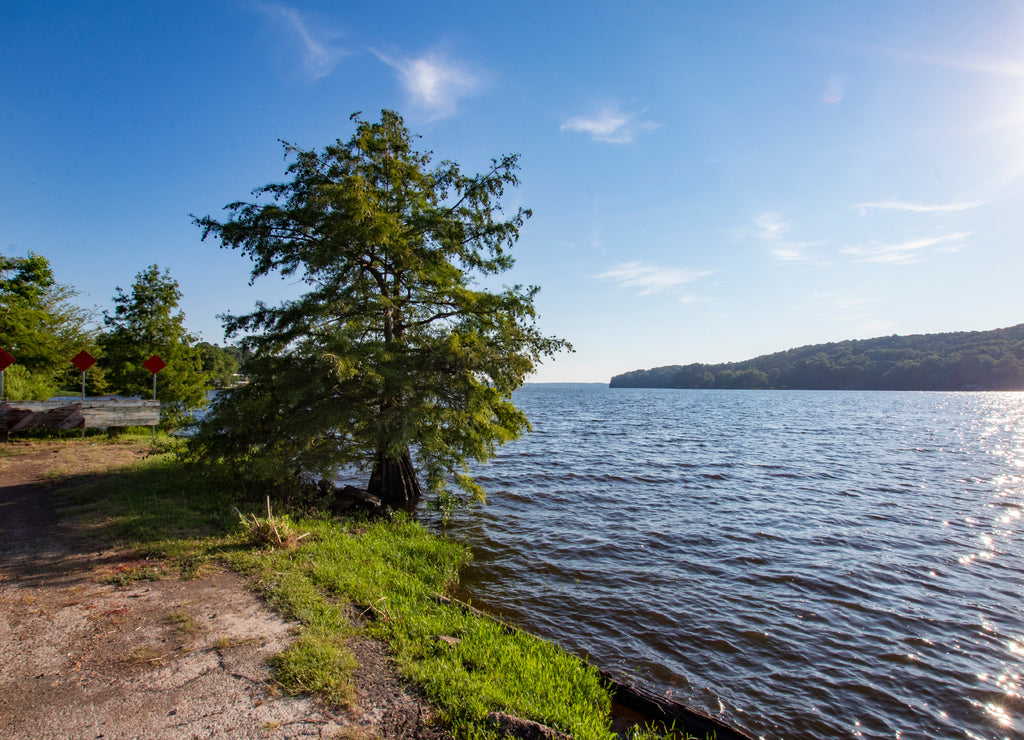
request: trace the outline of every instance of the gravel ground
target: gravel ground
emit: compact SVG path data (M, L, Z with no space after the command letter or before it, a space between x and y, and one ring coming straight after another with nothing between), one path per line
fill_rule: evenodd
M351 644L361 665L356 674L357 705L343 710L327 708L310 697L282 697L271 680L268 661L291 641L298 628L268 608L236 574L221 569L189 581L170 576L112 586L112 577L159 564L89 542L59 510L78 480L131 461L145 453L138 445L97 445L84 441L7 443L0 452L0 734L9 740L63 738L370 738L440 738L448 736L429 722L435 713L416 691L398 679L385 646L359 639Z

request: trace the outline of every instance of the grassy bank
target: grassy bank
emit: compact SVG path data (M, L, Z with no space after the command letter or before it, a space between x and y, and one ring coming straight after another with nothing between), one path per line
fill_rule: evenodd
M382 520L289 519L278 512L268 521L262 503L246 497L229 469L180 462L173 453L175 443L163 437L148 455L133 465L78 479L71 489L76 520L93 535L159 558L160 563L117 575L121 579L152 578L171 567L190 577L221 560L249 575L270 602L303 625L297 640L276 659L275 678L286 692L312 692L328 702L342 707L353 700L349 677L357 664L346 643L354 635L371 636L389 644L402 675L421 687L459 738L495 737L486 715L496 710L539 722L581 739L610 737L610 700L595 668L552 645L520 631L510 630L437 596L451 590L470 555L463 546L436 536L405 516ZM146 437L115 442L149 447ZM67 441L66 445L103 445L106 441ZM291 548L277 545L278 540L297 541ZM244 523L238 512L258 515Z

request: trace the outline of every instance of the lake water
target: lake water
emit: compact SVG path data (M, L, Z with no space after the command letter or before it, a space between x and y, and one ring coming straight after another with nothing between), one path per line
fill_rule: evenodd
M490 493L487 506L457 515L448 535L472 545L476 560L464 574L462 597L597 663L766 739L879 738L1024 738L1024 394L753 391L613 390L601 385L526 385L515 398L534 424L534 432L502 449L477 478Z

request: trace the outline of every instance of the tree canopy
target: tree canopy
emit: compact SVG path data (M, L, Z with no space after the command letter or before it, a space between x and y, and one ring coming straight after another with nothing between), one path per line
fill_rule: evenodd
M226 388L234 382L240 369L241 351L233 347L222 347L205 341L197 343L196 348L200 357L202 370L207 374L210 383L216 388Z
M0 345L15 357L18 362L6 372L5 395L19 400L46 399L71 383L76 372L70 360L82 350L95 351L95 332L91 327L92 313L72 303L78 292L56 281L49 261L41 255L30 253L25 257L8 257L0 254Z
M509 399L542 358L568 346L563 340L540 334L533 303L538 288L516 285L491 291L478 283L513 266L510 251L531 211L520 208L504 218L500 203L506 187L517 185L517 156L499 157L483 174L467 175L450 160L431 167L431 154L415 151L412 138L399 114L383 110L379 123L354 118L356 129L351 139L314 152L285 143L289 180L255 189L256 202L232 202L227 221L207 216L195 220L203 232L252 259L252 281L273 274L295 277L308 292L274 307L258 303L250 314L224 317L228 335L241 334L249 384L229 392L208 417L193 445L205 454L226 457L261 475L279 477L300 472L328 477L352 464L370 472L369 489L391 504L414 499L420 494L419 474L434 492L450 492L452 483L479 498L484 494L468 473L469 462L486 460L498 446L528 430L528 421Z
M196 340L184 327L184 314L177 310L181 296L179 286L167 270L161 271L157 265L153 265L137 274L130 293L118 287L113 299L114 311L104 313L104 324L108 330L99 339L103 355L102 361L108 388L114 392L126 395L147 397L151 393L152 375L142 364L155 353L168 365L158 375L158 399L161 403L161 418L164 425L173 426L181 423L188 410L204 406L208 376L202 369L199 352L194 345Z

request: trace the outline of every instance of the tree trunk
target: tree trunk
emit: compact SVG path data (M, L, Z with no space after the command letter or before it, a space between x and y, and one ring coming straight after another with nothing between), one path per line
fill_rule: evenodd
M416 501L421 496L421 491L412 462L410 453L407 449L400 457L393 457L379 451L376 458L368 487L368 492L378 497L388 506L399 508Z

